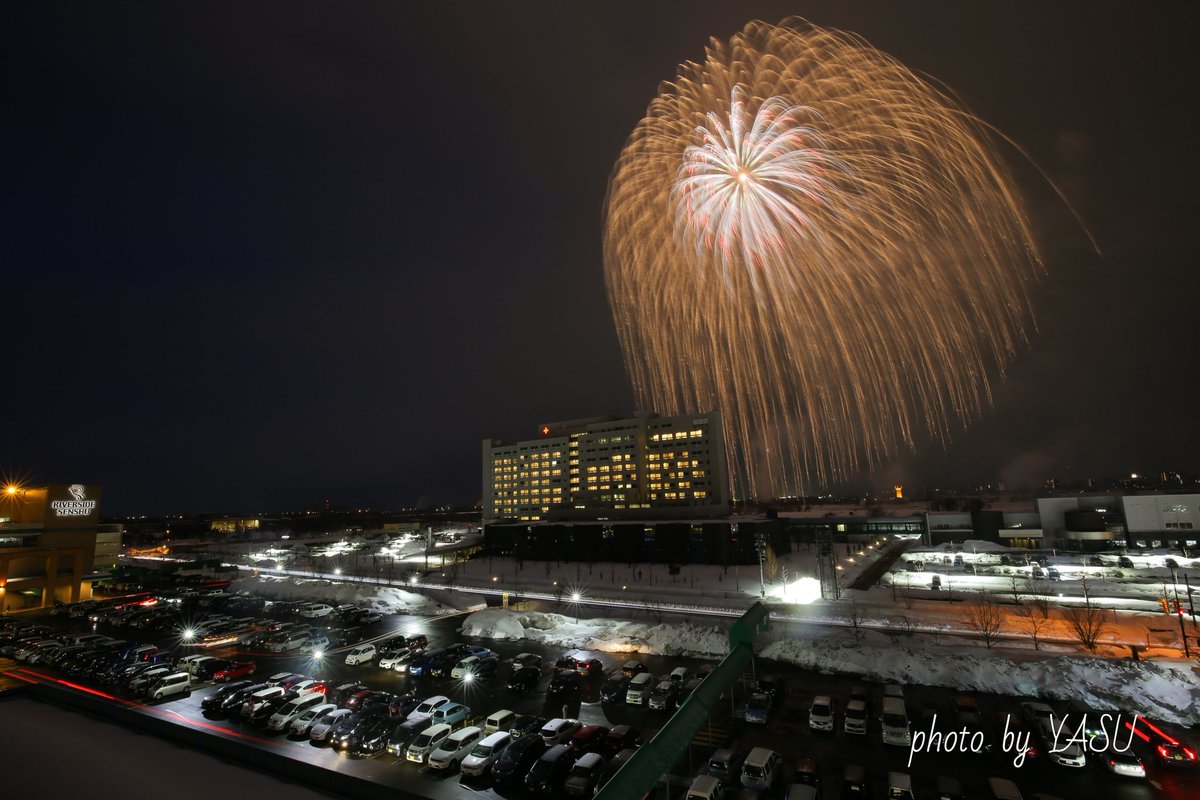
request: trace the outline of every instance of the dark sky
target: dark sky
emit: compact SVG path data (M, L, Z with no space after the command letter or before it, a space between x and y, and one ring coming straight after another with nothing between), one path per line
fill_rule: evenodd
M530 435L540 421L631 411L633 403L604 293L600 248L601 208L611 164L657 88L681 60L702 58L707 36L727 37L753 18L777 21L790 14L851 31L955 91L973 111L1014 139L1063 190L1101 246L1102 258L1036 173L1010 152L1046 250L1048 274L1034 292L1039 329L995 394L994 409L944 450L933 444L853 483L876 488L891 480L950 482L1196 468L1197 337L1195 95L1185 4L1009 3L638 2L234 3L8 3L0 11L0 251L5 350L0 468L35 481L94 481L104 484L106 512L255 511L334 504L397 507L424 501L474 502L479 496L479 440Z

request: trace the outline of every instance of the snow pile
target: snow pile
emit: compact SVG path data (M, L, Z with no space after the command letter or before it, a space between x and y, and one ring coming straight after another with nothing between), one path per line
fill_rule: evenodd
M259 576L238 578L231 583L231 591L244 591L277 600L324 602L333 605L352 604L382 613L437 614L437 604L425 596L393 587L364 584L290 578Z
M637 652L667 655L683 655L704 657L723 656L727 650L728 634L720 627L681 623L652 625L645 623L607 619L586 619L576 622L570 617L551 613L497 610L477 611L467 617L460 631L465 636L504 639L526 639L557 646L606 652Z
M1200 720L1200 686L1187 666L1173 666L1160 663L1078 656L1058 656L1020 663L1000 655L978 655L934 649L924 651L825 640L811 641L779 641L764 648L761 656L817 671L854 674L876 681L951 687L966 691L977 691L1020 696L1047 696L1060 699L1077 699L1096 709L1117 709L1187 725Z

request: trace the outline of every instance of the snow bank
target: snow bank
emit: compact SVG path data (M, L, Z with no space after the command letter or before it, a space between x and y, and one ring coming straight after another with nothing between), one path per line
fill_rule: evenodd
M935 649L924 651L824 640L812 641L780 641L764 648L761 656L817 671L855 674L875 681L919 684L1019 696L1046 696L1062 699L1079 699L1092 708L1120 710L1189 725L1200 719L1200 687L1188 666L1080 656L1058 656L1020 663L1000 655L979 655Z
M708 657L723 656L727 650L728 635L723 628L685 623L654 624L608 619L586 619L576 622L564 615L539 612L520 612L495 609L475 612L466 618L460 632L466 636L502 639L525 639L563 647L609 652L638 652L654 654Z
M349 604L370 608L380 613L390 614L397 613L434 615L444 608L445 602L440 604L422 595L393 587L316 579L306 579L260 576L238 578L231 583L231 591L247 591L270 599L321 602L334 605Z

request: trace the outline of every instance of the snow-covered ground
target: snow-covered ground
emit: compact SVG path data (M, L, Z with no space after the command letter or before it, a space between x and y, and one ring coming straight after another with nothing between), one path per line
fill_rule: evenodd
M478 597L440 591L433 597L393 587L316 579L290 578L260 575L238 578L231 583L231 591L247 591L270 599L300 601L323 602L333 605L350 604L388 614L401 613L419 615L433 615L480 607L481 603Z
M1079 700L1096 709L1116 709L1188 725L1200 719L1200 681L1192 663L1177 661L1138 661L1038 651L1007 650L953 642L919 634L906 637L902 646L880 633L862 631L858 642L850 631L825 631L804 639L785 638L762 646L759 656L820 672L860 676L866 680L945 687L1018 696L1044 696ZM689 624L656 624L602 618L578 620L560 614L491 609L468 615L460 631L465 635L501 639L523 639L572 648L612 652L637 652L719 658L726 654L727 638L726 627Z
M821 672L857 675L874 681L949 687L966 691L979 691L1015 696L1048 696L1061 699L1077 699L1098 710L1119 710L1188 725L1200 720L1200 685L1196 671L1187 662L1154 662L1072 655L1017 654L992 651L972 652L962 646L907 647L883 642L879 635L867 635L861 643L829 637L812 640L789 640L772 643L762 650L761 656Z
M570 617L553 613L490 609L469 614L460 630L463 635L499 639L525 639L562 647L618 653L636 652L666 655L683 655L703 657L721 657L727 652L728 635L721 626L686 623L658 624L608 619L582 619L576 622Z

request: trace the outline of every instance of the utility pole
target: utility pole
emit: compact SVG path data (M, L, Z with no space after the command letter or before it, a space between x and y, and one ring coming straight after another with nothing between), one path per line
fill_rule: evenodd
M755 532L755 546L758 556L760 575L760 595L765 599L765 586L764 563L766 544L766 535L760 532Z

